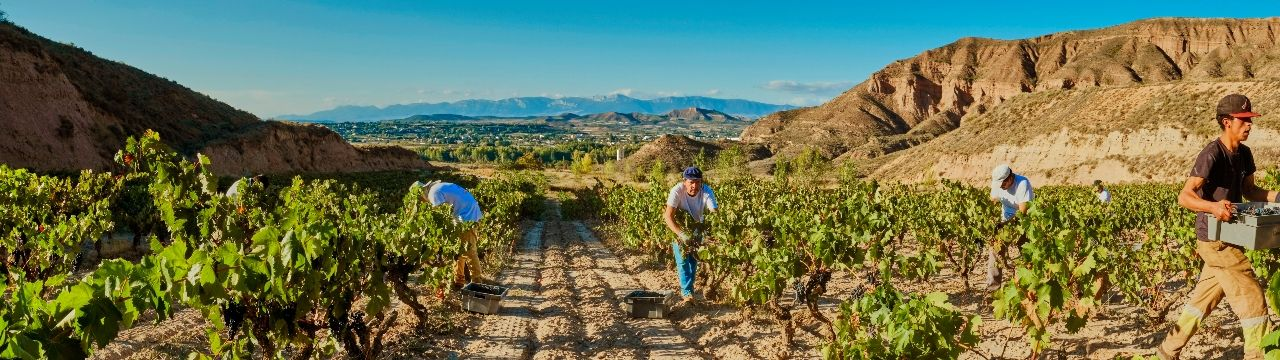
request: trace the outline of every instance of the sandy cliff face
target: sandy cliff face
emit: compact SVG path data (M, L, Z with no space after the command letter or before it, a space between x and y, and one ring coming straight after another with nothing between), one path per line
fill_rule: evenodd
M157 130L167 144L183 153L207 152L213 160L215 171L228 175L256 172L269 173L330 172L420 168L429 166L410 150L356 148L345 142L335 133L321 127L262 121L251 115L170 81L117 62L99 58L83 50L42 38L12 24L0 22L0 164L49 171L110 168L115 151L122 147L126 138L150 129Z
M1280 19L1161 19L1147 20L1098 30L1057 33L1035 38L1009 41L969 38L890 64L835 99L820 106L771 114L743 132L743 141L766 144L781 154L794 153L796 147L816 146L832 159L858 148L860 154L845 157L861 159L899 150L924 141L880 141L893 147L866 150L869 141L889 137L914 137L925 140L960 127L967 117L990 111L1012 97L1029 92L1154 84L1183 81L1223 81L1280 78L1280 49L1276 48Z
M1043 184L1062 183L1084 184L1096 179L1109 182L1184 181L1197 152L1221 132L1213 121L1212 109L1222 96L1232 93L1246 94L1253 100L1255 109L1265 115L1255 121L1252 133L1246 144L1252 148L1259 167L1280 163L1280 118L1271 119L1280 114L1280 81L1181 81L1149 85L1046 91L1013 97L989 112L969 118L961 127L924 144L864 163L872 178L911 181L948 177L981 185L993 166L1004 162Z
M96 139L101 135L94 132L120 128L118 119L103 113L86 102L72 83L51 64L49 59L38 54L15 51L10 44L0 43L0 128L0 161L11 166L50 169L104 168L109 163L108 149L101 148Z

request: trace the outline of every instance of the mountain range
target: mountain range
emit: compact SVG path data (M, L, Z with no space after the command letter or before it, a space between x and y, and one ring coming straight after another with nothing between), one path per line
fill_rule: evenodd
M711 109L736 116L754 118L775 112L795 108L789 105L778 105L738 99L722 99L698 96L667 97L652 99L639 99L618 94L593 97L524 97L495 100L465 100L453 102L402 104L382 107L348 105L304 115L280 115L278 119L317 122L376 121L382 120L401 119L417 115L446 114L469 116L508 117L550 116L568 113L583 114L595 114L608 112L658 114L686 108Z
M692 107L682 109L672 110L664 114L651 114L636 112L629 113L609 112L594 114L580 115L572 113L565 113L557 115L543 116L504 117L496 116L470 116L451 114L416 115L405 118L389 121L439 121L443 122L454 121L462 122L473 121L523 120L549 122L589 122L619 124L628 124L651 123L678 121L696 121L730 123L750 123L750 118L734 116L715 110Z

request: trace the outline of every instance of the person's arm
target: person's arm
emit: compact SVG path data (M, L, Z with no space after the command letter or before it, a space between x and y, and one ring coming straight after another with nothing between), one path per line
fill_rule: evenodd
M1232 203L1228 200L1223 200L1216 202L1201 199L1197 194L1203 187L1206 181L1204 178L1196 177L1189 177L1178 197L1178 204L1186 209L1197 212L1205 212L1211 214L1216 218L1222 221L1226 221L1230 220Z
M1277 202L1277 191L1269 191L1258 187L1255 181L1256 180L1254 175L1250 175L1245 178L1243 191L1246 198L1254 201Z
M704 187L704 191L706 192L707 210L713 213L718 211L718 203L715 196L714 192L708 187Z
M682 240L686 240L687 235L684 232L676 222L675 219L676 208L671 206L666 206L663 214L664 222L668 228L674 233Z
M1016 184L1015 195L1017 207L1016 215L1026 214L1029 207L1029 202L1034 199L1034 193L1028 180L1024 180Z
M680 191L683 191L681 187L677 186L669 191L668 196L666 200L665 207L663 214L663 220L668 229L677 235L681 241L687 240L688 236L684 232L684 230L676 223L675 216L679 202Z

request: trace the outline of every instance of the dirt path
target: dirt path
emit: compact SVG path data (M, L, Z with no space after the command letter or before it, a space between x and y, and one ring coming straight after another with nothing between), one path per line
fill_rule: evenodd
M186 309L175 312L173 317L157 324L148 324L149 320L138 322L143 325L122 331L118 337L104 348L94 352L92 359L113 360L135 358L185 358L192 346L207 343L206 329L207 323L199 311L192 309Z
M633 319L623 313L620 297L629 291L640 288L639 283L616 256L596 240L583 224L557 219L558 208L552 205L552 219L538 226L538 235L531 231L514 262L499 276L498 283L512 287L512 296L505 300L501 313L484 317L471 339L466 339L459 358L489 359L696 359L707 358L678 332L669 319Z
M480 337L467 341L463 347L469 358L512 359L526 357L533 344L528 340L531 334L530 327L533 320L531 310L537 301L540 287L537 283L538 275L536 268L542 261L541 247L544 222L538 222L527 232L521 245L513 255L511 267L503 271L496 281L510 288L499 312L485 319L477 329Z

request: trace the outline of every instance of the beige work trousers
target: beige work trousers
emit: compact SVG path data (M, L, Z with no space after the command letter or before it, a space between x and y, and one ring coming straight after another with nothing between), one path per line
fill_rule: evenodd
M1176 326L1168 335L1160 346L1163 353L1175 358L1198 329L1204 319L1222 299L1226 299L1231 309L1239 318L1244 340L1244 354L1246 359L1263 359L1260 344L1262 339L1269 330L1268 317L1263 291L1253 272L1250 262L1244 255L1242 248L1225 244L1220 241L1198 241L1196 251L1205 263L1198 282L1191 293L1190 298L1178 319Z
M457 259L455 266L455 283L462 284L466 284L466 279L465 274L466 270L470 270L472 282L482 282L483 278L483 263L480 262L477 251L477 237L473 228L462 233L461 237L464 247L464 254Z

